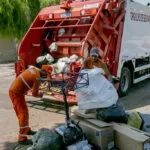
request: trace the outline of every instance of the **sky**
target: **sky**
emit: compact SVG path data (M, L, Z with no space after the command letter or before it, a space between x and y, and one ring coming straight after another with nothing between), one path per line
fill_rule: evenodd
M143 4L148 4L146 3L150 2L150 0L133 0Z

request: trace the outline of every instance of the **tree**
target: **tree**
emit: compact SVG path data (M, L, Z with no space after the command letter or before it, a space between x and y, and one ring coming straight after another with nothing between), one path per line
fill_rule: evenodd
M29 0L27 1L28 3L29 9L31 20L32 22L34 20L40 10L40 1L38 0Z
M43 8L50 5L59 4L60 0L40 0L40 8Z
M58 4L59 2L59 0L0 0L0 37L5 37L12 38L16 37L19 39L21 39L29 27L29 26L35 18L40 10L42 8L47 6L48 5Z
M29 16L27 16L27 11L29 11L29 9L24 0L0 0L0 36L7 37L14 37L21 38L27 29L29 25Z

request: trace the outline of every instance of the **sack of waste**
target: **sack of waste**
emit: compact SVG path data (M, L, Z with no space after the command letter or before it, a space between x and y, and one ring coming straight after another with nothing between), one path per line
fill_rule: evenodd
M54 58L49 54L48 53L45 57L49 63L52 63L54 60Z
M62 148L63 142L61 137L55 132L49 129L45 128L41 128L33 137L32 139L33 143L33 145L26 150L62 150Z
M87 109L102 108L109 107L114 104L116 104L117 100L118 100L118 96L117 92L112 83L109 82L102 74L104 71L100 68L96 68L92 69L87 69L81 70L81 73L87 73L89 78L89 83L88 87L83 87L76 90L78 105L79 109ZM82 84L83 80L77 80L78 84Z
M101 108L96 110L96 117L99 121L100 120L107 122L116 122L123 123L127 123L127 119L125 111L125 109L121 103L120 102L116 102L118 103L114 104L111 106L107 108L102 108L101 110Z
M42 64L46 64L50 63L51 64L54 60L54 58L49 54L47 54L43 56L39 56L36 60L36 63Z
M127 116L128 117L128 121L127 124L135 128L140 129L142 124L142 120L139 114L137 114L139 113L135 111L131 111Z
M50 45L49 46L50 52L53 52L57 51L57 47L58 48L56 44L56 42L54 42Z

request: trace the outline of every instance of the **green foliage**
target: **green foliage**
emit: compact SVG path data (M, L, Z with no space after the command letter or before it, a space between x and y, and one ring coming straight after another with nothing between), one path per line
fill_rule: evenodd
M28 0L28 4L30 11L31 22L32 21L33 21L37 15L40 10L40 1L38 0Z
M29 27L29 26L35 18L40 10L40 9L50 5L58 4L59 2L59 0L0 0L0 37L5 37L12 38L16 37L19 39L21 39Z
M28 8L23 1L19 0L0 0L0 36L12 38L10 37L16 37L20 38L22 37L24 33L27 29L29 25L29 20L26 13L27 13L28 9Z
M59 4L60 0L40 0L40 8L43 8L50 5Z

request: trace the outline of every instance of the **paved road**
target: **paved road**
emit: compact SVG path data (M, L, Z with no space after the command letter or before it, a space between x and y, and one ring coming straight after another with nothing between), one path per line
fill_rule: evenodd
M0 136L0 150L11 150L14 145L16 144L15 142L17 139L17 130L18 132L17 120L13 108L12 110L12 105L9 99L8 94L8 89L10 85L10 84L14 78L14 65L12 64L0 64ZM27 99L29 108L30 118L31 127L36 130L37 130L42 127L51 128L58 125L59 124L64 123L64 117L62 109L58 110L52 108L44 107L43 103L41 100L28 97ZM136 109L141 112L148 114L150 114L150 91L149 93L150 87L150 80L145 81L133 86L129 93L127 97L120 98L120 101L124 104L126 109Z
M120 98L121 102L123 103L126 109L135 109L143 113L145 113L150 114L150 79L148 79L146 80L141 82L137 84L133 85L128 94L128 95L122 98Z

